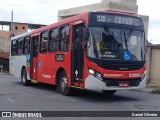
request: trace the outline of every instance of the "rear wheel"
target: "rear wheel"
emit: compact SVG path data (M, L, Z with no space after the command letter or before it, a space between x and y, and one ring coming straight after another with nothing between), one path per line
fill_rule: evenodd
M116 91L117 90L104 90L102 91L105 96L109 96L113 95Z
M30 80L27 80L27 74L26 69L23 69L22 72L21 81L24 86L28 86L32 83L31 82Z
M70 95L71 93L71 91L69 87L68 86L68 81L67 76L65 72L61 72L59 77L57 89L59 90L57 91L64 95Z

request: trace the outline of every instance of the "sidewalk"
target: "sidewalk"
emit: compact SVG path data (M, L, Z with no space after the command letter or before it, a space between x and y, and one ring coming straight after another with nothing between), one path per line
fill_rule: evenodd
M160 86L159 86L156 84L148 84L146 89L148 89L148 92L160 94Z
M150 84L147 84L146 88L140 90L136 90L136 91L143 92L153 93L160 94L160 86L157 86L159 85L148 83Z
M1 72L0 70L0 75L12 75L7 71L3 71Z

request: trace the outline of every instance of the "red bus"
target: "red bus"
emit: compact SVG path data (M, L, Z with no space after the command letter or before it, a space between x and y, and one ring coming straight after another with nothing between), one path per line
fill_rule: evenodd
M144 26L141 18L135 15L131 14L107 11L102 12L89 12L81 14L35 30L29 33L22 34L11 39L11 45L10 68L11 73L17 76L22 78L23 85L28 85L33 82L36 83L38 82L56 85L59 92L64 95L69 95L72 87L77 88L90 90L97 91L101 91L105 94L110 95L114 94L116 90L133 89L140 89L146 87L145 43L145 37Z

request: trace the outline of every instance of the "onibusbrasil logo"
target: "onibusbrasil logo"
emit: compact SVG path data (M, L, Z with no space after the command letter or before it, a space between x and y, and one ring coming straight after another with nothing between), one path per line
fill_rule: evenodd
M42 117L42 114L38 112L39 113L34 112L36 113L32 112L2 112L2 116L0 117L7 117L5 118L16 117L23 117L21 118L26 117Z

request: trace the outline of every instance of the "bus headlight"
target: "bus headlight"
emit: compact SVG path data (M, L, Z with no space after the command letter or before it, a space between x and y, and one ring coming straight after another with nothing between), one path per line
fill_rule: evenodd
M102 80L102 76L101 73L98 72L92 69L88 68L88 72L95 77L101 80Z
M88 71L90 74L95 75L95 71L94 70L89 68Z
M141 79L142 81L144 79L146 75L146 71L142 74Z

